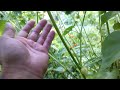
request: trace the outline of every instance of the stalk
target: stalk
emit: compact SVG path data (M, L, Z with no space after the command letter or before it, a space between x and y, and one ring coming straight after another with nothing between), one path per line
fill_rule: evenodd
M49 56L59 64L67 71L75 78L75 76L67 69L68 68L61 63L59 62L58 61L53 55L49 53Z
M72 51L78 62L79 62L79 59L77 55L73 49L72 47L71 49ZM63 21L62 21L60 16L57 12L57 14L59 17L61 22L62 22L64 28L65 30L65 27ZM69 42L65 36L64 37L65 39L71 48L71 46ZM70 39L75 42L72 38ZM69 34L68 33L68 35L69 35ZM81 65L80 64L80 66L81 66Z
M59 36L65 47L70 55L70 56L76 65L80 72L83 78L86 79L85 74L84 76L81 72L81 67L79 65L76 61L76 60L70 50L68 46L64 40L61 34L59 29L58 28L56 24L50 11L47 11L48 14L53 24L53 25L55 28Z

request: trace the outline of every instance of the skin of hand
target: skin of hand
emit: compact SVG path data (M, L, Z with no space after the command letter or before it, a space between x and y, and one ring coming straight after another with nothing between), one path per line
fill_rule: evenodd
M43 78L48 66L48 62L49 58L48 54L49 48L54 38L55 34L55 33L52 29L51 31L52 26L51 24L46 21L48 20L42 19L34 28L35 22L36 21L31 20L26 23L26 24L22 29L16 36L15 34L15 30L11 24L9 23L7 23L4 34L0 38L0 63L2 66L2 78L5 79L41 79ZM31 28L33 30L30 32ZM41 32L40 34L41 30L43 30L42 33Z

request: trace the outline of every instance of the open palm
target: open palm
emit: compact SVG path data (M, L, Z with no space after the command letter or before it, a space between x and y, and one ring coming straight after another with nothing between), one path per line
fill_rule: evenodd
M47 23L47 21L43 19L34 27L35 22L33 20L29 21L28 22L18 34L18 35L15 36L15 31L13 27L12 27L10 23L8 24L7 25L6 29L1 39L2 43L0 47L1 54L2 52L3 54L1 55L2 59L1 58L0 62L2 65L3 69L3 73L10 72L11 67L13 69L11 70L23 69L27 71L28 72L32 73L37 76L41 78L43 78L43 76L47 69L48 61L49 57L48 56L48 51L55 34L55 32L54 31L50 31L52 27L51 24ZM43 32L41 34L40 32L43 28ZM32 32L29 31L33 28Z

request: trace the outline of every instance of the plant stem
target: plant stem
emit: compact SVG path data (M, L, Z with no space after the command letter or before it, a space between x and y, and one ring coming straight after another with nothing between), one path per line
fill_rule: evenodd
M63 26L65 30L65 26L62 20L61 19L60 15L57 13L57 15L60 19L60 20L63 25ZM79 62L79 60L74 50L71 48L71 49L75 55L76 58ZM70 43L69 42L65 36L63 36L69 45L71 47ZM61 24L61 26L62 26L62 25ZM72 40L73 40L73 39L72 38Z
M100 29L100 36L101 36L101 46L102 46L102 40L104 40L102 39L102 30L101 30L102 25L101 25L101 17L99 12L99 25L100 26L99 29ZM100 11L99 11L100 12Z
M72 47L71 49L75 56L78 62L79 62L78 56L77 55L73 49ZM60 20L62 23L65 30L65 26L62 20L61 19L60 15L57 13L57 15L60 19ZM63 36L66 40L70 47L71 47L70 43L69 42L65 36ZM72 38L70 39L75 42ZM81 64L80 65L81 67Z
M84 76L81 72L81 68L77 62L76 61L74 57L66 43L63 38L56 24L50 11L47 11L48 14L53 24L53 25L55 28L60 38L64 45L71 57L74 62L80 71L81 74L84 79L86 79L85 74Z
M108 21L106 23L108 35L110 34L109 26ZM106 14L106 11L105 12Z
M106 23L108 35L110 34L109 26L108 21Z
M87 37L88 41L89 42L94 55L98 57L93 48L91 43L90 39L89 39L85 29L83 25L83 27L84 31ZM79 17L81 16L79 15L78 13ZM81 19L80 20L82 23ZM85 40L84 39L84 41L85 41Z
M73 50L73 48L70 49L72 50L76 58L79 63L81 62L79 62L80 60L78 58L77 54L75 53L75 51ZM65 30L65 27L63 21L61 19L60 15L57 13L57 15L60 18L60 20L63 25L63 26ZM64 37L67 42L69 44L70 47L72 46L70 44L69 42L65 36ZM85 54L85 53L82 52L86 58L89 60ZM75 28L76 32L79 33L78 30ZM72 18L74 19L71 15ZM75 41L74 42L76 43ZM73 40L72 38L71 38ZM75 21L75 20L74 20ZM79 28L79 27L78 27ZM83 27L84 28L84 27ZM85 30L85 29L84 30ZM84 40L85 41L85 40ZM92 58L92 57L91 58Z
M49 56L59 64L67 71L75 78L75 76L68 70L66 66L59 62L58 61L54 56L49 53Z
M79 33L79 37L81 34L80 41L80 61L83 61L82 60L82 30L85 18L86 12L87 11L85 11L82 23L81 30ZM81 62L81 63L82 63L83 62Z
M83 28L86 35L88 39L89 42L94 54L98 57L95 53L93 49L91 43L88 37L84 27L83 25ZM71 18L72 17L77 27L77 28L74 29L77 31L77 33L80 33L77 31L77 28L79 29L80 32L80 29L76 22L75 22L75 20L71 14ZM86 53L80 52L83 53L85 57L89 60L85 54ZM82 38L84 42L86 43L85 39L84 38ZM81 21L80 16L79 16L80 22L83 22ZM80 64L80 60L78 60ZM92 58L91 55L90 56ZM79 14L78 14L79 15Z

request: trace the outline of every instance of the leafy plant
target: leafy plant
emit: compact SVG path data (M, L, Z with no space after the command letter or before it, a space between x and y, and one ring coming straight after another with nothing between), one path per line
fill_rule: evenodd
M0 36L3 34L5 27L7 21L5 20L0 20Z
M66 79L74 79L74 78L78 79L82 78L87 79L119 79L120 75L120 71L119 70L120 66L119 62L120 58L120 30L120 20L119 11L1 11L0 14L0 33L1 35L4 31L4 27L6 22L8 21L13 24L13 25L16 29L16 32L19 32L24 25L25 25L28 20L33 19L36 21L36 25L39 21L39 20L43 18L48 20L53 26L54 31L55 30L56 34L55 38L51 46L49 53L50 58L49 63L48 69L45 75L45 78L52 78L57 79L55 78L61 79L65 78Z

